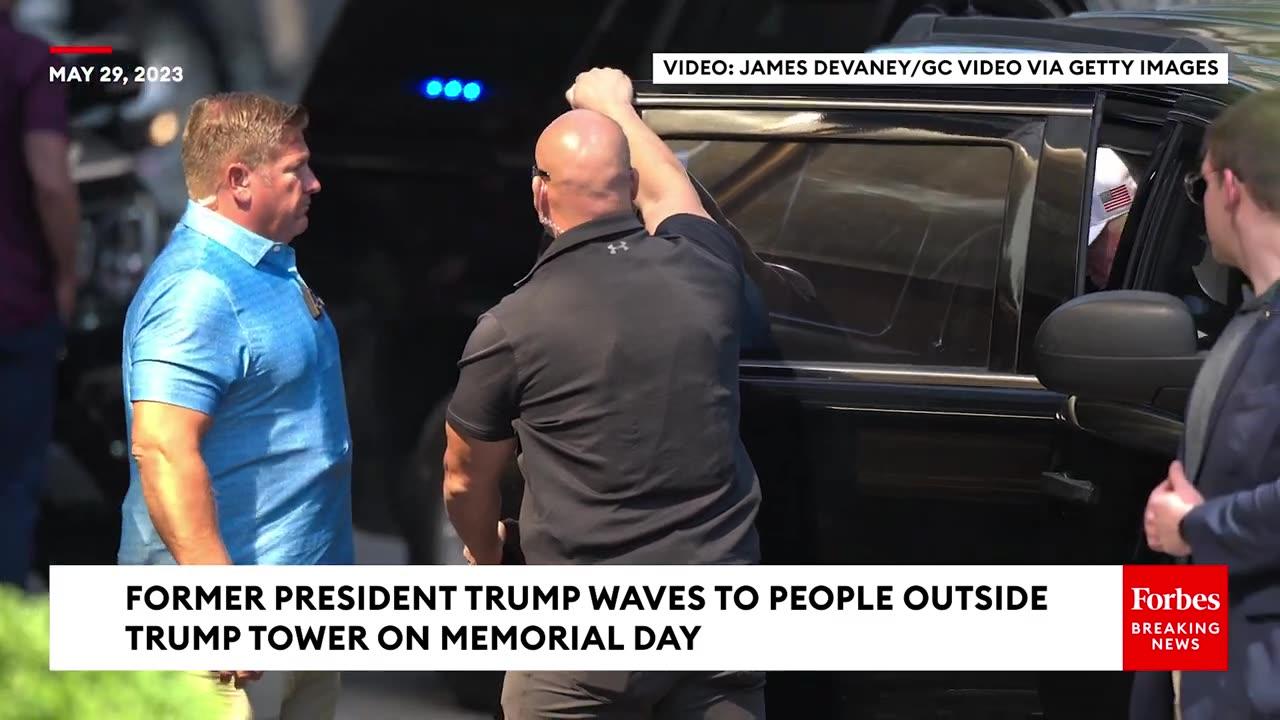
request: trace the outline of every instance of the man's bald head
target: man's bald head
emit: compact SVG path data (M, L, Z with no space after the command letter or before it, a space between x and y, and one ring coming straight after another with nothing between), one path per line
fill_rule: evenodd
M635 190L635 178L630 161L630 153L625 134L615 121L595 111L576 109L563 114L547 126L537 142L535 157L538 166L548 177L534 179L534 205L544 223L551 219L561 230L603 216L631 209Z

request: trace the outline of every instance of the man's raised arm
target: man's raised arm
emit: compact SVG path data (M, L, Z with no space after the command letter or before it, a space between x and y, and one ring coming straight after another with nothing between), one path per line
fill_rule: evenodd
M659 224L672 215L686 213L710 219L681 162L662 140L643 121L633 107L633 88L630 79L618 69L598 68L578 75L574 85L565 94L572 107L592 110L613 119L623 130L629 144L632 164L639 176L639 187L636 201L649 233L655 233Z

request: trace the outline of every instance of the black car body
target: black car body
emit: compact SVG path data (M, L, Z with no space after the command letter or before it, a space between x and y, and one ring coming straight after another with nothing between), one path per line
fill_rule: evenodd
M1213 7L1186 11L1088 13L1037 22L934 16L912 17L889 45L898 49L970 46L1023 50L1230 51L1235 56L1230 87L653 87L640 84L637 102L648 122L684 155L712 210L746 238L763 262L752 269L771 304L775 347L742 359L743 433L761 477L764 501L759 523L767 562L865 564L1118 563L1153 560L1141 543L1138 512L1176 447L1183 394L1138 407L1065 396L1040 383L1034 342L1052 310L1084 292L1085 221L1095 146L1113 146L1133 165L1140 186L1108 287L1156 290L1185 299L1207 348L1240 298L1240 277L1206 261L1198 213L1182 193L1182 173L1196 166L1203 129L1233 98L1275 85L1280 13L1255 9ZM326 301L340 333L355 444L357 523L406 537L412 562L462 562L439 507L443 408L457 375L455 364L476 317L505 294L536 257L539 232L530 203L528 169L537 132L564 108L561 94L577 71L599 64L647 74L651 51L856 51L883 40L898 3L874 3L878 23L856 24L851 3L609 3L596 12L509 11L485 15L463 5L352 3L339 21L303 99L313 116L308 136L322 188L299 246L300 268ZM777 717L1122 717L1128 679L1122 674L1021 673L1012 660L1005 673L778 673L769 678L770 712ZM421 83L433 76L483 80L485 89L475 102L445 102L420 95ZM1036 15L1054 16L1073 6L1036 1ZM520 478L513 470L503 502L513 509ZM492 687L480 683L472 699L492 704Z
M1113 564L1160 561L1142 546L1140 508L1176 451L1187 387L1171 388L1143 404L1106 402L1049 391L1039 380L1035 342L1042 323L1055 308L1083 293L1087 224L1096 147L1112 147L1130 164L1139 187L1107 288L1159 291L1184 300L1203 348L1210 345L1241 298L1241 277L1208 257L1199 210L1184 193L1183 175L1198 168L1204 129L1224 106L1243 94L1274 86L1280 54L1280 12L1217 8L1177 12L1085 13L1061 20L1032 22L921 17L908 21L887 50L969 49L1063 51L1232 52L1231 85L1194 87L811 87L650 88L637 99L647 122L688 158L687 167L767 265L757 271L772 313L776 348L742 362L744 438L759 469L765 501L760 522L767 562L793 564ZM831 717L1125 717L1128 678L1120 673L885 673L772 676L771 700L784 716Z

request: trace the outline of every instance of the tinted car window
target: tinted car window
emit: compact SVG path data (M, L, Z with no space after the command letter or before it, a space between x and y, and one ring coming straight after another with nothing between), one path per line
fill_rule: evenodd
M790 361L826 361L986 367L988 359L995 280L1009 188L1012 154L1005 146L914 143L820 143L672 140L671 144L762 258L791 280L787 294L765 288L776 348L770 351Z

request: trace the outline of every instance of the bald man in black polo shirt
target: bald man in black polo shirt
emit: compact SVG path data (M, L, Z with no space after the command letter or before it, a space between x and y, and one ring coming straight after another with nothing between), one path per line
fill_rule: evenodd
M447 511L474 564L500 563L504 536L499 522L499 476L518 446L526 486L520 520L521 549L530 564L754 564L760 557L755 519L761 497L755 472L739 437L738 361L745 324L763 322L749 301L741 247L707 215L680 162L633 110L631 81L618 70L598 69L580 75L567 95L574 109L550 123L537 143L532 191L535 210L553 239L515 291L479 320L463 354L459 383L448 412L444 492ZM763 673L508 672L502 704L507 718L764 718Z

